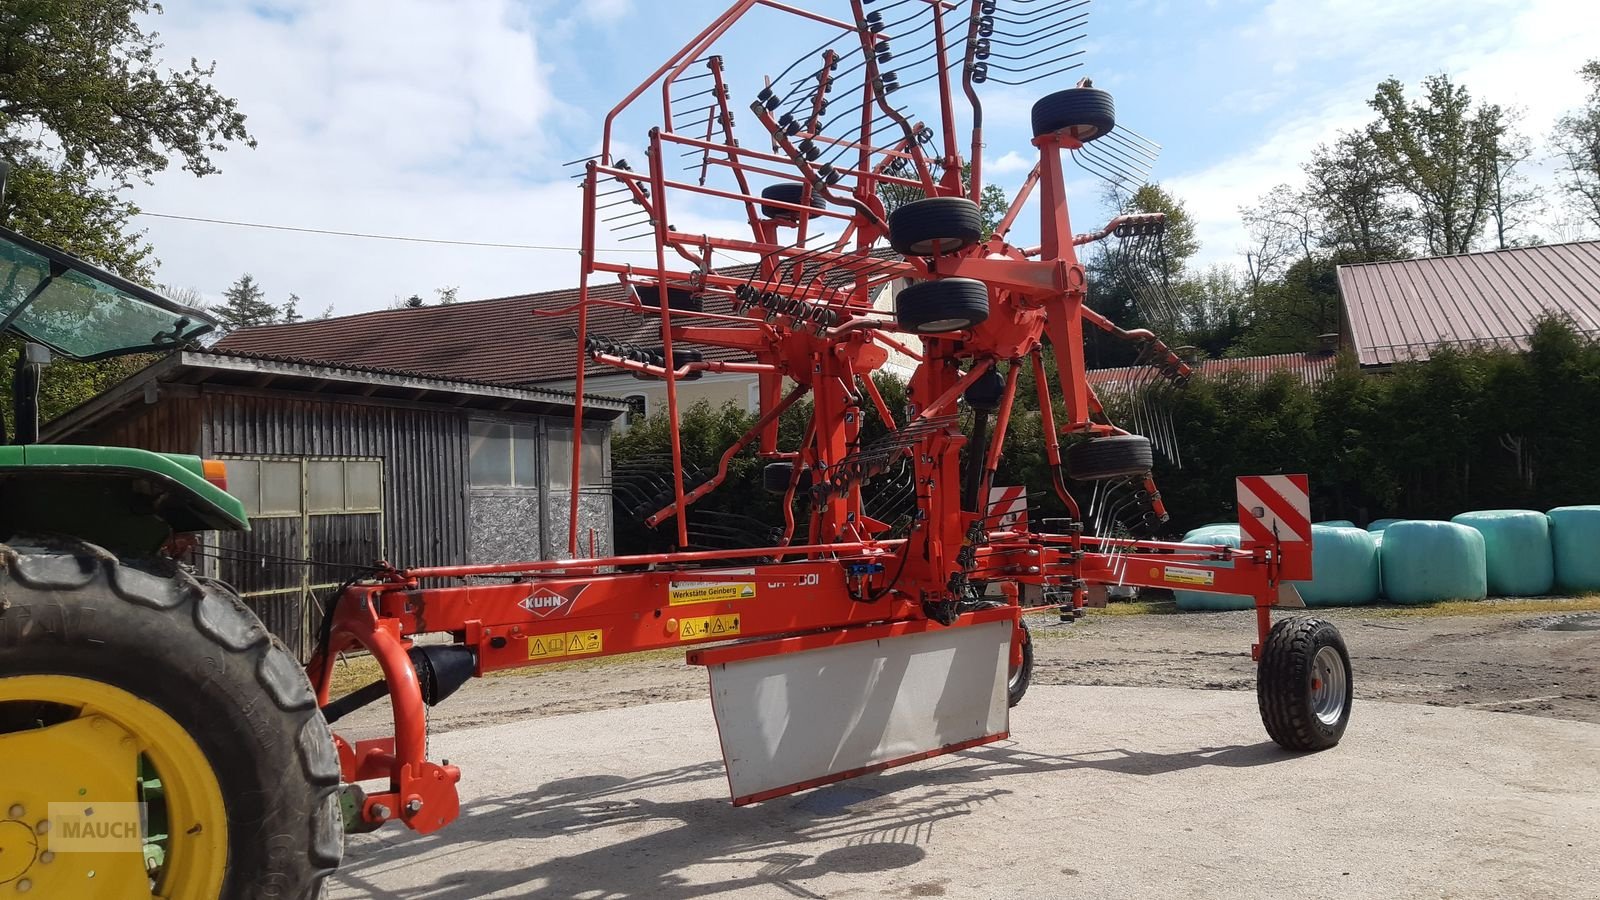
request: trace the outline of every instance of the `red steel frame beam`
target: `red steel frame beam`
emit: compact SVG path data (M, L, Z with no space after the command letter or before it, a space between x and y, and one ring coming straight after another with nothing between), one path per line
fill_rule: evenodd
M1072 234L1061 154L1081 145L1064 134L1035 139L1041 158L991 241L959 254L863 265L863 253L883 235L878 185L921 188L930 195L963 195L943 16L961 4L923 0L933 6L945 155L938 184L902 116L906 139L890 149L869 147L874 108L888 107L875 88L877 35L861 34L868 73L862 96L864 137L858 141L811 135L818 141L858 151L855 168L836 170L857 180L845 207L822 209L756 197L746 176L764 174L796 181L839 202L762 106L755 115L789 157L741 148L735 142L719 60L711 59L724 144L672 132L672 84L753 8L771 9L850 32L857 26L771 0L739 0L607 114L601 154L585 168L582 276L575 308L580 351L587 345L590 304L657 314L666 366L650 366L602 353L594 360L665 380L668 415L678 421L678 380L698 371L745 372L761 376L762 416L722 457L711 483L685 492L681 436L671 428L672 503L650 516L652 525L673 517L679 547L689 543L685 509L723 481L735 455L758 440L760 457L793 460L797 471L785 494L785 543L771 547L577 559L587 353L577 369L567 560L395 569L338 597L329 642L307 668L323 705L328 704L334 658L349 649L371 652L383 671L393 707L394 737L337 745L346 781L387 780L360 811L368 823L398 817L415 830L431 832L457 815L456 768L426 760L426 710L410 652L414 635L444 632L472 655L476 673L666 648L683 648L699 665L1018 616L1019 585L1068 589L1072 608L1082 608L1087 583L1119 583L1249 595L1256 599L1259 653L1281 583L1310 576L1309 544L1245 544L1241 549L988 529L985 506L1006 440L1023 365L1033 371L1055 491L1076 522L1081 510L1060 476L1062 433L1119 433L1094 417L1101 411L1083 373L1084 322L1130 339L1156 341L1150 333L1124 331L1084 306L1087 284L1075 247L1112 234L1124 218L1093 235ZM775 284L784 265L830 267L852 287L785 283L788 296L840 309L850 317L825 334L750 316L672 310L669 292L676 285L719 296L756 282L710 271L712 251L760 255L759 284ZM986 328L926 338L920 355L887 335L898 329L863 302L870 288L898 278L968 277L985 281L1000 312ZM862 414L869 404L893 432L921 437L898 451L913 467L919 516L905 539L881 540L862 510L859 479L842 465L860 450ZM651 216L655 267L612 264L596 259L596 204L601 179L622 184ZM1005 388L988 445L969 450L980 470L977 509L962 509L959 458L968 438L950 424L963 393L1005 359ZM668 222L668 193L739 202L749 213L752 241L675 232ZM658 82L662 86L663 126L650 131L648 173L619 169L611 160L613 127L618 116ZM665 177L665 148L671 144L725 155L738 190L681 183ZM873 341L910 353L919 364L908 386L909 421L898 423L871 377L887 353ZM999 580L1013 604L935 625L927 602L953 602L966 579ZM778 244L779 225L756 216L762 202L798 213L794 228L803 240L814 217L850 223L830 249ZM760 362L670 365L675 340L752 350ZM1035 188L1041 201L1041 247L1029 252L1005 244L1004 237ZM802 443L792 451L778 448L776 422L807 391L815 404ZM588 280L596 273L616 274L627 287L656 291L658 307L594 298ZM812 468L817 484L806 543L791 546L800 467ZM1046 336L1054 349L1067 420L1057 423L1041 351ZM886 175L888 161L904 158L916 165L916 180ZM698 268L692 274L668 269L668 248ZM795 166L800 175L758 168L751 163ZM974 159L973 193L980 191L980 160ZM761 642L700 649L730 639ZM849 0L858 19L865 17L862 0ZM431 586L439 579L481 582ZM797 383L784 395L782 375Z

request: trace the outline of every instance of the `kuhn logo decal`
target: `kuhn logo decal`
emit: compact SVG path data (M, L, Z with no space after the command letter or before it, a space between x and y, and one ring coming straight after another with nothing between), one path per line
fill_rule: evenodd
M575 585L557 589L542 587L538 588L517 604L522 608L541 618L549 618L555 616L566 616L571 612L579 595L586 589L588 585Z

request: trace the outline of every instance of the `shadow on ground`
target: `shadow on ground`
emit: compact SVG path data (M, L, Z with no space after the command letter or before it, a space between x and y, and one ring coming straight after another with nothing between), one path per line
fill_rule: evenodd
M684 900L758 888L779 889L795 897L816 898L803 882L827 874L874 873L914 866L928 855L934 829L1012 792L1006 782L1029 776L1088 769L1140 776L1157 776L1205 766L1254 767L1293 758L1274 744L1267 742L1162 754L1116 749L1066 756L1030 754L1007 742L956 754L935 765L882 773L744 809L733 808L725 797L722 763L713 761L661 771L637 778L598 775L552 781L527 792L469 801L460 820L431 837L393 831L353 843L335 882L333 897L381 900L471 900L494 892L507 897L546 898L591 897ZM377 886L393 873L417 866L448 873L414 887L388 891ZM592 849L555 858L537 842L568 835L589 835ZM648 800L702 782L697 800ZM939 896L945 891L935 883L912 896ZM479 868L487 856L497 868ZM527 851L525 865L513 856Z

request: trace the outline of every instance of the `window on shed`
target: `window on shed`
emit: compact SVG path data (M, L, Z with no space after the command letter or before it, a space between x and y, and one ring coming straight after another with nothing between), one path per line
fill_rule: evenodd
M633 394L625 397L624 399L628 406L624 419L624 426L629 427L642 423L648 416L648 399L646 395L640 394Z
M550 487L567 490L571 485L572 451L573 444L571 427L552 427L547 429L549 443ZM605 437L602 431L585 429L581 451L581 486L601 485L605 480Z
M537 487L540 483L538 475L538 430L536 425L474 420L469 423L469 480L473 487Z
M379 511L382 507L382 478L381 463L370 460L310 460L307 469L307 499L309 512L316 514L328 513Z

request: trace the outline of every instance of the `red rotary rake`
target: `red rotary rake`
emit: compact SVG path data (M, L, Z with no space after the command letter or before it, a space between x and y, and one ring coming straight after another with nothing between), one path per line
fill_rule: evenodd
M1120 216L1091 234L1071 230L1063 156L1126 185L1149 166L1150 144L1117 128L1112 98L1086 81L1040 98L1031 111L1038 163L992 231L982 219L984 89L1058 77L1076 66L1087 0L841 0L839 19L769 0L739 0L610 111L599 154L583 163L583 274L576 306L578 408L573 440L582 442L584 373L595 362L663 383L672 432L670 468L631 506L676 549L653 555L395 570L342 592L309 672L330 720L386 694L394 706L394 737L337 744L345 783L382 782L345 795L352 825L374 827L393 818L428 833L457 817L457 768L427 759L425 710L473 675L515 667L680 646L708 671L735 804L753 801L1007 737L1009 708L1026 688L1033 654L1021 611L1051 607L1067 621L1082 615L1089 591L1120 583L1255 597L1261 710L1269 735L1289 750L1319 750L1337 744L1350 713L1349 659L1335 629L1314 619L1271 620L1273 606L1302 606L1288 581L1311 577L1305 477L1240 478L1242 547L1135 540L1117 522L1153 531L1167 516L1152 477L1152 442L1115 426L1085 378L1085 329L1134 342L1161 375L1181 383L1190 369L1149 330L1124 330L1090 307L1078 248L1101 241L1149 242L1165 228L1161 215ZM683 381L718 372L751 375L759 382L761 416L711 473L687 476L677 425ZM999 515L989 506L1024 371L1031 373L1054 492L1067 515L1037 522ZM691 517L743 452L766 460L765 483L782 494L783 522L734 548L697 549ZM815 32L821 43L738 101L723 56L751 49L729 33L751 14L782 17L783 34ZM384 680L330 704L329 681L336 655L361 647L381 663ZM597 235L607 221L655 245L645 266L606 262ZM592 330L599 309L622 309L660 325L647 347ZM906 410L891 410L871 376L895 358L912 368ZM641 167L622 160L616 124L654 110ZM806 397L811 406L802 441L785 447L777 424ZM1121 498L1112 512L1080 510L1072 480ZM1038 246L1011 243L1020 214L1037 200ZM590 291L594 275L622 281L627 299L606 299ZM580 552L577 490L567 520L571 555ZM905 493L892 515L876 500L890 482ZM918 99L937 106L932 126L908 112ZM450 644L412 644L413 635L445 632ZM886 435L867 442L863 426L874 416ZM575 447L571 485L584 484ZM731 219L722 229L687 224Z

